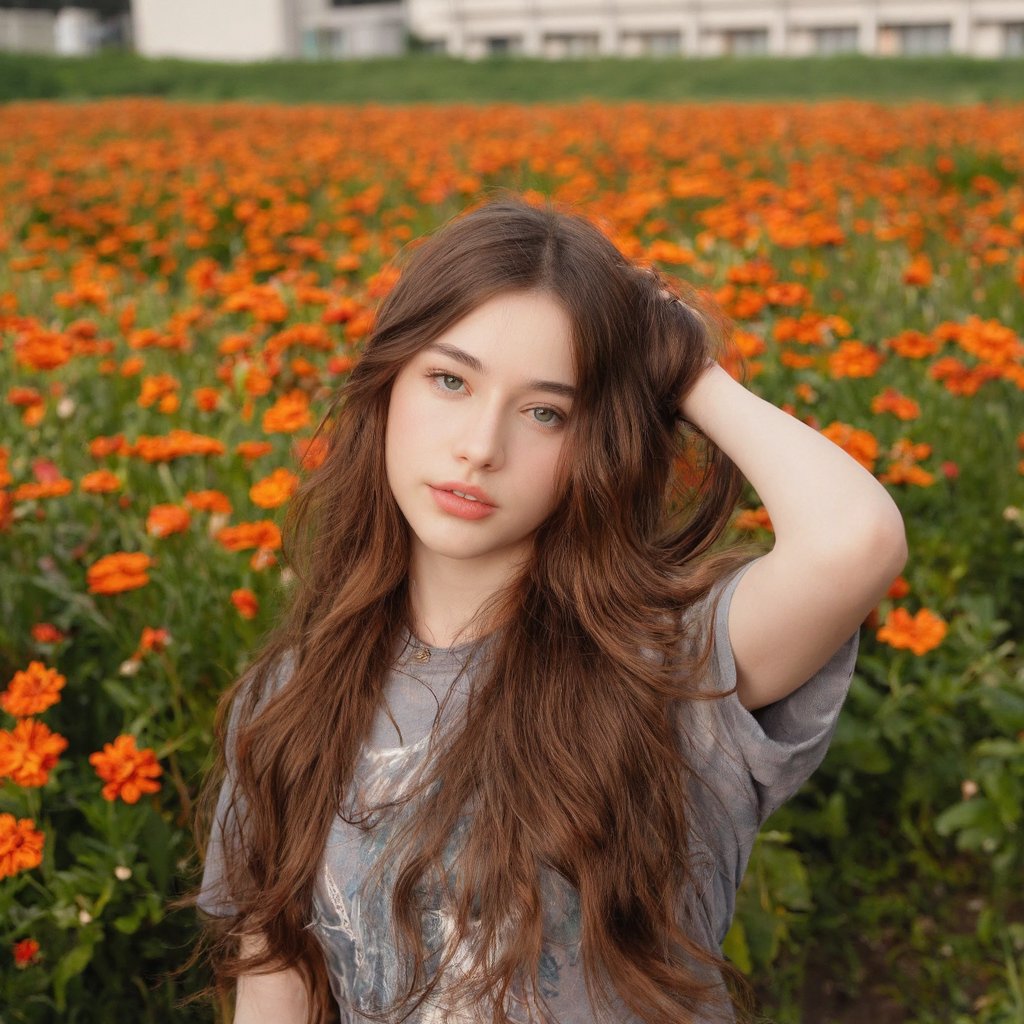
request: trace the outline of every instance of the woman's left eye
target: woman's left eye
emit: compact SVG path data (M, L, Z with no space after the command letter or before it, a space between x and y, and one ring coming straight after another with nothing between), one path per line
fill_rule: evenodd
M549 414L555 418L553 419L538 420L538 422L546 426L554 426L560 423L563 418L556 410L545 407L536 407L531 411Z

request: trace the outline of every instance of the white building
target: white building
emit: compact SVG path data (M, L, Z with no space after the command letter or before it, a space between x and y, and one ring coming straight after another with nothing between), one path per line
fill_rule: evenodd
M133 34L137 51L144 56L236 61L266 60L280 58L343 58L397 55L406 53L407 9L405 2L370 2L351 0L343 4L325 0L132 0Z
M69 6L56 11L15 8L0 8L0 52L17 52L47 54L62 56L84 56L97 52L108 41L118 42L118 36L125 38L130 27L130 20L122 16L104 19L94 10Z
M554 58L604 55L705 56L758 54L784 56L854 52L884 56L951 53L979 57L1024 56L1024 0L390 0L133 0L133 33L138 51L145 55L240 61L279 58L347 58L405 53L407 31L433 51L475 60L495 53Z
M410 0L410 29L448 53L472 58L502 52L547 57L612 55L633 56L712 56L757 54L787 56L857 52L875 55L899 55L948 53L992 57L1024 54L1024 0L674 0L493 0Z
M44 10L0 9L0 51L36 53L55 53L54 27L55 17L54 12Z

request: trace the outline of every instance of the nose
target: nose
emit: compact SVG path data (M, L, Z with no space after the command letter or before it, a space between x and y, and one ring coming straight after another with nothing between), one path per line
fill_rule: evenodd
M503 430L500 410L496 405L489 409L480 404L476 409L467 409L463 418L460 419L458 432L453 448L453 453L457 459L475 467L486 469L495 469L504 462L504 445Z

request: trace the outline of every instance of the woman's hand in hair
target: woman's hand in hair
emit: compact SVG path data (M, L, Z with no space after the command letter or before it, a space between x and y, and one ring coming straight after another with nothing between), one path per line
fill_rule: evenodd
M286 969L264 974L253 973L242 975L238 980L233 1024L262 1024L267 1021L276 1024L306 1024L308 1017L308 1005L305 986L298 971L294 969ZM264 949L263 941L246 935L241 941L241 954L246 958Z

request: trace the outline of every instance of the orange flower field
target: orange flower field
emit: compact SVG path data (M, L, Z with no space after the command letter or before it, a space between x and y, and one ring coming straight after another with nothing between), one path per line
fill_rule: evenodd
M888 1020L1008 1023L1024 1010L1024 842L1024 253L1024 105L949 107L927 104L614 104L364 107L175 104L125 99L84 103L17 102L0 107L0 1007L0 1021L214 1020L206 1004L174 1005L205 982L201 972L172 977L194 935L194 918L167 905L197 881L202 862L188 827L202 772L212 761L212 709L270 623L290 572L281 559L281 520L303 473L324 455L310 437L372 328L375 306L397 279L390 259L410 241L501 188L585 212L629 255L714 297L733 325L727 370L748 363L750 387L838 444L889 488L906 521L911 560L863 626L857 675L825 764L759 838L726 946L777 1021L844 1021L851 1006ZM771 544L771 520L750 487L732 528Z

